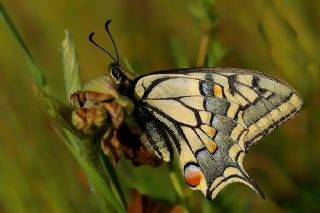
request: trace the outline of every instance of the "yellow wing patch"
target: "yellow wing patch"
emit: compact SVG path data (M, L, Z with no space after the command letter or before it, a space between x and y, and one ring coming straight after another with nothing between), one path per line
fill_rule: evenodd
M217 133L216 129L213 128L213 127L206 125L201 125L200 129L201 128L208 136L208 137L213 138L216 134Z
M142 110L146 110L156 118L155 123L161 123L171 136L173 145L178 152L180 164L183 170L186 183L193 189L201 190L209 198L214 198L221 189L233 182L241 182L253 188L260 196L264 197L261 191L251 178L245 172L242 165L242 160L247 149L270 132L284 121L294 116L301 109L302 101L298 94L289 86L277 80L259 73L246 70L213 68L201 68L199 69L168 71L144 76L135 81L133 94L138 108ZM163 156L170 156L170 150L163 147L162 143L158 143L158 153Z
M197 121L193 112L193 111L186 107L184 105L177 101L173 100L147 100L146 103L151 106L165 114L169 117L173 119L177 122L178 122L194 126L197 124Z

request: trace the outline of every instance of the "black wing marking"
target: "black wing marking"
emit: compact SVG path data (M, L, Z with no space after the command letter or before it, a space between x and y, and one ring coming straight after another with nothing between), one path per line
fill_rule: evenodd
M262 192L253 181L245 172L242 165L242 161L245 151L256 142L299 111L303 102L298 94L289 86L284 83L265 75L255 72L246 70L202 68L202 69L179 70L160 72L154 74L146 75L135 80L131 98L135 101L137 117L148 115L149 119L141 121L145 124L148 141L161 158L159 147L164 147L162 155L172 148L177 149L181 166L185 175L186 181L193 189L201 190L208 198L213 198L226 185L232 182L241 182L247 184L263 197Z

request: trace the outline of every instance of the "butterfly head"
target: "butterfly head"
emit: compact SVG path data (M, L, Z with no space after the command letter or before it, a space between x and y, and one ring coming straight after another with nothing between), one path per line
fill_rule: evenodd
M111 20L108 20L105 25L106 32L108 33L110 39L111 39L116 55L116 57L115 57L108 51L99 45L93 40L94 32L93 32L89 35L89 39L91 43L92 43L97 47L109 55L113 61L113 62L110 66L111 72L111 76L114 78L120 93L126 93L131 81L133 80L132 75L119 64L119 58L116 46L113 38L109 30L109 25L111 22Z
M117 85L123 83L124 83L124 82L127 78L125 72L125 70L120 65L116 63L113 63L110 65L111 75L115 80Z

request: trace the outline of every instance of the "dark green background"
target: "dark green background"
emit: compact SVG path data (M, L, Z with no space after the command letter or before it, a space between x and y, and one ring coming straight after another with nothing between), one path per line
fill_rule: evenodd
M220 61L219 66L249 68L268 73L289 83L302 95L304 102L302 112L295 118L289 121L249 151L244 162L244 166L266 194L266 200L262 200L249 188L240 184L232 184L222 191L214 201L206 201L199 192L194 192L190 202L192 207L202 207L204 211L219 210L239 212L283 212L320 211L319 203L320 195L320 110L320 71L320 1L306 0L222 0L217 2L208 10L219 17L214 33L214 39L229 53ZM188 9L201 1L144 0L94 1L58 0L54 1L32 0L1 0L48 80L49 92L65 101L61 51L61 44L66 28L72 33L79 57L82 79L86 82L107 72L107 68L111 60L91 44L87 39L89 32L96 31L96 40L108 49L112 49L110 42L106 39L103 26L106 19L112 18L111 29L117 44L121 57L126 57L138 73L145 73L155 70L177 68L173 57L172 44L177 44L183 47L191 65L196 65L202 33L202 23L198 23ZM0 212L101 212L100 207L93 194L80 167L56 133L49 117L33 93L30 71L21 48L5 24L1 20L0 25ZM140 170L133 168L135 174L119 168L119 174L125 188L135 187L174 206L176 198L165 167L147 170L150 176L137 176ZM158 174L157 180L152 174Z

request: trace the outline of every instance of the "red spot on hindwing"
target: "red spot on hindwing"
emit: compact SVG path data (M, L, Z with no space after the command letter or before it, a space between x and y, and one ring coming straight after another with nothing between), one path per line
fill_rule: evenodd
M196 187L200 184L203 177L203 175L199 167L194 165L190 165L186 167L184 174L185 179L188 185L192 187Z

